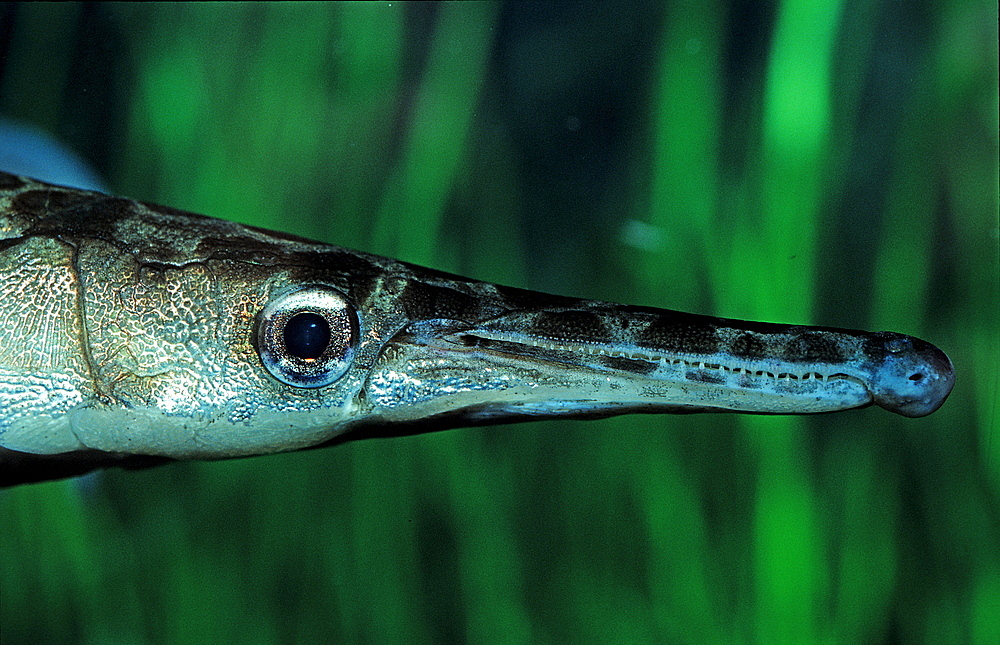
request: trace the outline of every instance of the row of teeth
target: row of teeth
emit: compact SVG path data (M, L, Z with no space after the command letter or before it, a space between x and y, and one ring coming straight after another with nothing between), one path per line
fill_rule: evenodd
M700 361L691 361L683 359L649 355L641 352L630 353L626 352L586 351L591 354L600 354L658 363L662 365L678 366L682 368L690 369L715 370L740 375L760 377L768 377L772 379L788 381L798 380L805 381L816 380L825 383L834 378L843 377L839 374L827 375L816 372L807 372L803 374L799 374L788 372L774 372L766 370L753 370L742 367L732 367L723 364Z
M560 351L571 351L615 358L623 358L691 369L711 369L749 377L767 377L771 379L788 382L795 381L819 381L826 384L832 380L848 377L839 373L825 375L815 371L802 374L787 372L776 372L765 370L757 370L741 367L732 367L723 364L689 360L638 351L611 350L600 346L581 343L556 343L536 339L496 334L494 339L515 342Z

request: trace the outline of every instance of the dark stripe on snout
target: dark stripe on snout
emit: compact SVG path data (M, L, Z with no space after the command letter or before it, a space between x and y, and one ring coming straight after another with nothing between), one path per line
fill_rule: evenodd
M767 352L765 343L758 337L750 333L743 333L732 341L729 351L730 354L737 358L752 360L763 358Z
M454 289L427 284L417 281L409 281L400 297L400 302L409 317L414 320L447 319L470 321L476 318L477 305L474 297Z
M549 339L575 342L604 344L612 342L613 338L601 317L594 313L585 311L572 310L557 312L542 312L534 315L529 319L528 334Z
M95 200L94 194L77 192L57 189L38 189L23 192L17 195L11 200L10 207L13 212L22 217L40 219L65 210L81 203L91 202Z
M674 320L667 316L659 316L638 337L639 345L663 351L696 354L713 354L719 350L719 340L715 327Z
M845 361L845 355L843 349L835 340L819 334L806 332L798 334L789 341L784 350L784 359L791 362L830 363L837 363Z

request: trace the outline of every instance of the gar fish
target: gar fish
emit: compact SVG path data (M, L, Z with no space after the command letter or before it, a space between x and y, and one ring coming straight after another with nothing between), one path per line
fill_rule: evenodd
M940 348L904 334L742 321L551 295L472 280L394 260L152 204L0 173L0 486L68 476L111 465L143 465L171 459L219 459L303 449L363 438L553 417L591 418L638 412L720 411L783 414L831 412L874 404L911 418L930 414L943 403L954 385L953 365Z

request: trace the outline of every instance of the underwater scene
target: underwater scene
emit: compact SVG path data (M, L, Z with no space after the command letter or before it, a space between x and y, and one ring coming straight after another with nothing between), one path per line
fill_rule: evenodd
M0 643L996 643L1000 641L1000 196L997 3L985 1L796 0L700 2L119 3L0 3L0 170L157 203L398 259L479 280L561 295L759 321L900 332L928 340L949 354L957 375L951 397L931 416L908 419L876 407L819 415L647 414L586 421L552 420L356 441L318 450L232 460L179 462L142 470L111 468L84 477L0 489Z

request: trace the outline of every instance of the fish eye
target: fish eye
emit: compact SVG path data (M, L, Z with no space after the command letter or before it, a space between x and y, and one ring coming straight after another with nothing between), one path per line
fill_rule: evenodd
M318 388L331 384L345 374L351 363L358 336L358 322L356 312L342 293L324 285L306 285L275 293L256 319L256 346L263 366L274 378L288 385L301 388Z
M306 361L313 361L320 358L329 346L331 338L331 332L330 325L322 315L309 311L304 311L294 315L288 319L284 327L283 336L285 347L290 355Z

